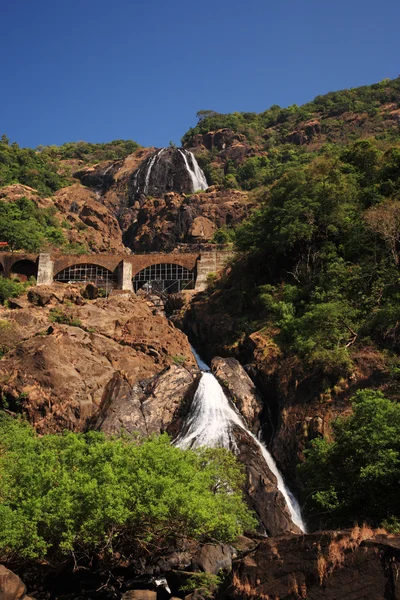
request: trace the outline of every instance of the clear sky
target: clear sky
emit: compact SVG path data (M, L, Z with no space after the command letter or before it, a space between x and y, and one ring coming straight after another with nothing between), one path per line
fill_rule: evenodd
M372 83L400 75L400 0L199 0L78 0L0 0L1 27L0 90L0 131L23 146L48 145L80 140L102 142L114 139L133 139L143 145L165 146L172 140L177 143L188 128L195 125L197 110L210 109L220 112L245 111L263 111L271 105L301 104L329 91Z

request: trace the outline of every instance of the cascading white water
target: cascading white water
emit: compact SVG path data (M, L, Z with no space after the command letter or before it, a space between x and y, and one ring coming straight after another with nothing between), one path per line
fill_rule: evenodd
M191 152L184 150L178 149L183 158L188 172L192 180L193 188L193 192L200 190L205 190L209 187L207 181L203 172L199 166L195 157ZM190 156L193 167L193 170L190 166L187 158L186 153Z
M145 179L144 194L146 195L148 192L150 177L152 169L156 161L159 157L165 150L165 148L161 149L159 152L153 156L148 165L146 174Z
M304 532L306 531L305 525L302 519L299 505L286 486L272 456L261 442L248 430L239 414L232 408L223 390L218 381L210 371L209 367L202 361L198 354L194 351L195 357L201 370L205 371L202 376L193 400L191 410L182 433L175 442L180 448L194 448L203 446L212 447L224 447L234 451L238 450L233 431L235 425L244 430L254 441L259 448L270 470L276 476L278 489L282 494L285 500L293 522Z

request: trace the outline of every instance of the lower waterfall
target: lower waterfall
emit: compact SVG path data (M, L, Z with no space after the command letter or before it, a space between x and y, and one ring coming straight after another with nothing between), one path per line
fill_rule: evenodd
M277 487L284 498L292 520L305 533L306 528L301 516L300 508L296 500L286 486L273 458L266 448L247 428L238 412L233 409L221 386L215 376L210 372L210 368L204 363L197 353L193 350L194 355L203 373L193 400L190 413L186 421L182 432L175 442L181 448L194 448L203 446L212 447L224 447L234 452L238 451L233 431L235 425L240 427L251 437L259 448L268 467L277 479Z

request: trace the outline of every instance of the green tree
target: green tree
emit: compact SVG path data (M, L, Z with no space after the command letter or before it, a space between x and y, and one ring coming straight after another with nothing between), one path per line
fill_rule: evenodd
M353 413L350 417L338 419L333 425L333 440L319 439L314 441L311 448L305 452L306 460L298 469L305 483L304 495L306 512L312 516L316 517L320 525L337 526L352 525L356 519L360 522L366 520L378 526L383 520L400 517L400 404L386 399L380 391L364 390L356 393L353 399Z
M233 455L223 449L194 451L182 450L171 445L168 436L155 437L141 442L123 438L107 438L100 433L52 435L38 436L28 424L2 417L0 421L0 555L47 559L56 563L72 551L77 559L96 554L105 561L112 561L115 551L123 558L153 557L181 537L230 541L245 528L252 528L255 523L242 498L243 475Z

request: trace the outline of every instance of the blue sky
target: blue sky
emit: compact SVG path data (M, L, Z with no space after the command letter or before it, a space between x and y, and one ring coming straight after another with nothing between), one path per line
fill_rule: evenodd
M0 130L22 146L48 145L80 140L100 142L116 139L134 139L143 145L165 146L171 140L177 143L188 128L195 125L197 110L212 109L221 112L244 111L263 111L271 105L301 104L329 91L372 83L400 75L400 0L274 0L200 0L141 0L68 0L0 0L2 22L0 70Z

